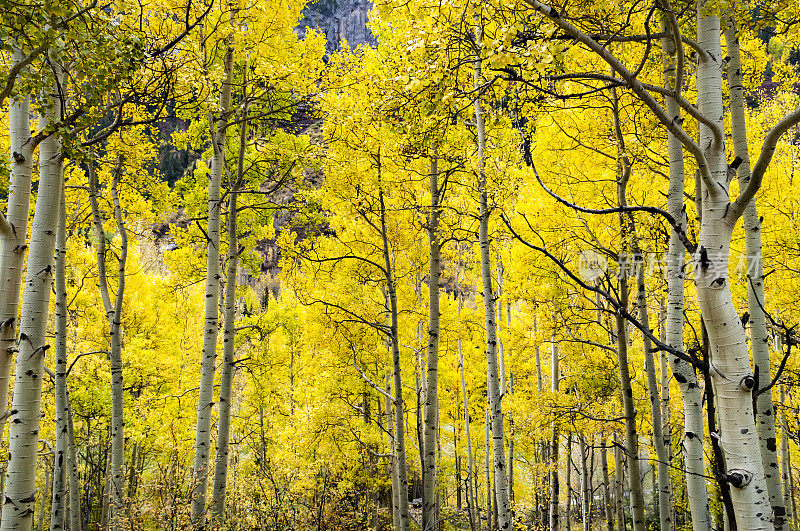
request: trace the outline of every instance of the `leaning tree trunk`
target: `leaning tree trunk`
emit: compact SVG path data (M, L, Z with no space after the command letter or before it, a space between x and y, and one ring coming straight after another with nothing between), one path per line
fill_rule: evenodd
M10 99L8 108L11 158L10 183L4 227L0 232L0 405L4 413L7 402L9 387L10 372L17 341L17 329L16 325L27 238L34 143L31 137L30 114L30 97L26 95ZM18 63L25 55L18 49L14 51L12 61ZM2 437L7 416L0 414L0 441Z
M57 135L51 135L39 144L39 184L31 235L28 262L21 314L16 373L11 412L9 416L10 431L9 457L0 530L32 530L36 487L35 483L41 413L41 396L45 353L47 349L46 334L50 296L52 288L56 228L63 181L61 143ZM61 107L56 86L49 96L51 104L40 119L40 131L56 120L56 110Z
M206 519L206 496L209 462L211 420L218 327L218 310L220 287L220 219L221 201L220 196L221 178L225 163L225 146L231 97L233 66L233 36L227 39L224 63L224 77L220 94L219 115L215 116L209 112L209 125L211 132L213 151L210 170L208 174L208 202L207 255L205 291L205 323L197 413L192 486L192 503L191 520L194 528L200 530L205 529Z
M751 344L755 375L755 417L768 494L774 515L774 525L776 530L782 529L786 510L781 490L780 470L778 466L775 421L772 390L759 391L771 384L771 377L768 336L766 323L761 236L761 223L754 198L745 207L743 219L746 249L746 274ZM737 170L740 189L744 189L750 181L750 159L748 150L742 69L739 43L734 20L730 19L726 25L725 36L729 60L727 70L730 98L731 128L735 156L741 160Z
M56 237L55 272L56 322L54 384L56 439L56 443L54 452L53 479L51 505L50 531L65 530L67 498L66 483L68 436L68 411L66 381L67 373L67 343L66 339L67 325L66 251L66 209L64 191L62 186Z
M489 218L492 211L489 209L484 157L485 145L485 127L480 93L480 89L483 82L481 68L480 44L483 37L483 30L480 15L476 13L475 20L476 43L479 43L479 52L474 64L474 84L478 95L474 102L478 148L479 180L478 184L480 199L479 238L485 319L487 374L487 392L491 423L494 478L494 489L496 493L495 505L498 517L498 527L501 531L510 530L512 525L508 495L508 485L504 444L503 421L497 353L497 344L494 299L492 283L489 232Z
M423 490L423 502L422 531L435 530L438 510L436 500L436 481L437 475L436 456L439 413L438 394L439 331L440 327L439 293L440 260L440 241L437 233L440 213L440 204L437 161L434 156L430 162L429 186L431 197L431 203L427 227L429 243L430 269L428 282L429 292L429 316L427 362L424 414Z
M750 365L745 333L732 299L728 277L729 251L735 218L728 195L727 165L724 145L705 124L700 124L700 141L708 165L710 182L704 187L703 208L696 260L695 282L700 310L707 329L710 345L711 374L719 413L720 443L725 455L727 480L731 487L731 497L738 527L749 530L773 529L772 512L759 445L754 443L757 433L754 417L752 394L755 382ZM697 75L698 109L721 129L724 125L721 66L720 20L706 4L705 0L698 3L698 43L708 56L698 64Z
M234 364L235 360L236 318L235 310L239 249L237 227L238 190L243 182L249 108L245 106L243 113L244 117L240 126L239 148L236 179L229 189L227 220L228 246L227 269L226 273L223 342L223 361L221 370L217 435L217 449L215 459L214 477L212 493L212 528L221 528L224 520L228 467L232 388L235 368Z
M672 371L681 391L684 416L684 434L682 447L684 452L686 487L693 531L709 531L711 523L703 457L703 414L702 391L694 368L684 360L670 355L668 359ZM665 342L672 348L683 350L684 304L684 247L676 230L671 228L666 268L667 276L667 302L665 332ZM670 133L667 140L670 173L667 200L667 210L681 228L685 228L684 196L685 180L683 147L679 139ZM670 89L674 89L676 73L675 43L672 38L665 36L662 40L665 83ZM680 119L680 107L674 98L666 97L667 114L678 122ZM668 26L665 22L661 27L666 33ZM701 193L695 192L699 199Z

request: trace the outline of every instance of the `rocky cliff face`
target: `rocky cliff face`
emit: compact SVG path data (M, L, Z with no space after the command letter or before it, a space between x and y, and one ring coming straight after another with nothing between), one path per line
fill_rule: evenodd
M346 41L351 49L361 44L374 44L375 40L367 26L369 12L372 8L372 2L368 0L318 0L307 6L304 12L304 17L298 29L298 31L302 37L308 28L318 28L327 36L326 51L332 53L338 50L342 41Z

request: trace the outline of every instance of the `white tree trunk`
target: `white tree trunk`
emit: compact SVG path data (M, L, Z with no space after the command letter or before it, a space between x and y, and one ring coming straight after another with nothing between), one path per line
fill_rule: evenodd
M683 445L686 473L686 486L693 531L710 531L711 523L703 457L703 414L702 393L695 370L689 363L674 356L668 356L670 367L681 391L684 415L684 430ZM667 301L665 331L665 343L672 347L683 351L685 250L674 227L670 232L667 260ZM684 197L685 179L683 149L681 142L673 134L668 134L668 151L670 176L667 198L667 210L681 227L685 227ZM665 37L662 41L665 85L669 88L674 88L676 72L675 45L673 38ZM677 121L680 120L680 107L674 98L668 97L665 102L668 115ZM666 22L661 28L666 32L668 28Z
M549 464L550 474L550 496L549 527L550 531L557 531L559 527L559 436L557 423L553 421L552 428L552 436L550 446L550 460ZM559 351L557 342L554 339L551 344L552 349L551 366L551 389L554 394L558 393L560 376L559 365Z
M613 531L614 527L614 520L612 508L610 482L607 451L606 444L607 442L605 438L601 438L601 463L603 478L603 491L604 515L608 531Z
M424 413L424 437L423 502L422 529L426 531L435 529L438 511L436 500L436 483L437 471L436 456L439 413L438 394L438 373L440 314L439 304L440 244L437 232L440 213L440 204L437 160L434 156L430 162L429 186L431 197L431 203L427 227L429 246L430 269L428 282L429 292L429 315L427 361Z
M67 400L68 416L67 420L68 436L68 459L69 481L69 513L70 531L80 531L83 529L81 503L80 495L81 491L77 466L77 448L74 430L73 415L70 403L69 393L67 390Z
M29 96L9 99L9 127L11 160L10 183L6 220L13 230L0 232L0 403L4 409L8 398L10 371L14 353L17 347L17 317L27 238L34 145L31 136ZM18 63L25 56L19 49L13 52L13 62ZM6 419L5 414L0 421L0 440L2 440Z
M737 526L750 530L773 529L772 510L769 499L759 445L755 443L757 435L753 412L752 390L755 383L750 365L744 329L732 300L728 277L729 251L734 222L728 215L730 207L728 196L727 169L724 144L716 142L713 134L706 125L700 124L700 139L713 183L704 187L702 220L696 259L695 281L700 309L707 329L710 343L710 369L715 392L720 431L720 444L724 452ZM700 111L720 128L724 126L722 92L720 28L720 18L710 12L704 1L698 3L698 44L709 56L699 63L697 73L698 106Z
M624 531L627 528L625 520L624 505L624 469L625 463L622 449L616 433L615 432L613 437L614 447L615 475L615 508L617 523L617 529Z
M125 508L124 437L123 384L121 342L121 327L122 309L125 287L125 270L127 254L127 236L118 195L118 185L123 169L123 160L121 155L114 170L111 188L112 202L117 228L121 238L121 245L118 260L118 285L113 302L109 288L106 267L107 247L105 231L103 227L104 220L98 204L99 184L93 161L87 162L91 209L98 243L97 251L98 283L109 327L109 356L112 380L111 384L112 406L111 435L111 469L110 516L111 528L117 531L122 529Z
M496 497L495 503L498 517L498 526L501 531L510 530L512 526L508 493L508 486L504 444L503 421L500 388L500 373L497 356L497 344L494 299L491 274L489 231L489 210L484 158L485 146L485 127L480 95L474 101L478 145L480 209L479 230L479 238L485 319L488 404L491 418L494 482ZM481 70L480 50L474 65L474 85L479 94L480 87L483 82ZM480 14L475 14L476 42L482 43L483 32Z
M47 349L46 329L53 276L55 241L55 229L58 219L58 207L63 183L61 147L59 137L52 135L40 143L39 150L40 178L31 235L28 263L21 313L19 348L11 412L9 416L10 432L9 458L0 531L32 530L35 496L36 465L41 413L41 395L45 353ZM50 95L52 107L40 120L40 131L55 119L55 112L61 106L54 86Z
M205 321L200 383L198 398L192 489L192 510L191 519L194 529L203 530L206 524L206 495L209 467L211 416L214 401L213 392L218 329L218 309L220 289L220 218L221 202L220 197L221 177L225 163L225 148L231 96L233 65L233 41L231 36L228 40L224 63L224 78L220 93L219 116L209 113L209 126L211 130L213 152L210 170L208 174L208 198L207 255L205 293Z
M55 274L56 315L55 364L54 368L56 443L54 452L53 479L50 524L50 531L65 530L67 497L66 484L68 436L68 412L66 382L67 372L67 343L66 339L67 323L66 252L66 209L63 186L60 199L56 241Z
M228 466L232 391L235 368L236 315L235 310L239 248L237 226L238 190L244 175L244 162L247 134L247 108L245 108L243 121L240 126L240 138L236 179L228 193L227 229L228 237L228 252L224 303L223 358L220 378L219 407L217 433L217 443L212 494L212 528L220 529L224 523Z
M582 525L583 531L591 531L591 486L589 482L589 474L587 464L587 452L585 436L579 433L578 438L579 443L580 469L581 501Z
M398 306L394 275L393 263L388 240L386 221L386 209L382 188L379 192L380 210L380 227L382 240L387 299L390 313L390 333L394 386L395 428L394 443L398 482L397 489L397 496L399 520L398 531L409 531L410 527L408 496L408 481L405 438L405 413L402 384L399 342ZM378 171L379 183L381 169L379 164Z
M396 531L400 529L400 523L399 480L397 462L395 451L396 446L394 443L394 433L393 406L391 398L391 387L389 381L389 375L387 371L386 378L386 401L387 427L387 432L392 449L389 469L391 481L392 507L392 513L393 527Z
M652 439L657 459L658 481L658 492L659 530L668 531L672 528L671 513L671 485L669 472L667 451L664 442L663 425L658 381L656 376L654 355L651 341L649 335L643 334L643 338L645 365L648 383L652 417ZM640 265L637 270L637 284L639 320L645 330L650 330L648 310L645 287L644 268Z
M761 223L754 198L747 205L743 214L743 220L746 249L746 274L751 345L757 388L762 389L771 383L768 335L764 310L766 304L764 291L761 234ZM731 18L726 25L725 34L728 58L727 75L730 97L731 131L735 155L741 159L737 172L740 189L744 189L750 181L750 159L748 150L742 69L739 43L734 22ZM767 488L774 515L775 530L782 529L786 510L781 490L781 480L778 462L772 389L757 395L755 403L755 416Z

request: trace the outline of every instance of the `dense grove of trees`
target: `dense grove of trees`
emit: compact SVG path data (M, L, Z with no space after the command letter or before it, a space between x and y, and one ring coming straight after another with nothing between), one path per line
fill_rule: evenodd
M0 414L0 530L248 529L471 529L791 530L800 527L795 482L799 477L800 205L799 7L793 2L684 1L378 0L368 22L375 42L326 53L326 36L312 29L298 33L306 0L0 1L0 142L9 156L0 164Z

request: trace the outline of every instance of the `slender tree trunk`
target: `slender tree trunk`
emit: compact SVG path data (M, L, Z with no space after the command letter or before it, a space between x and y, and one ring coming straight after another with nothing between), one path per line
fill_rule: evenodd
M493 487L492 460L491 431L490 427L491 421L489 408L487 407L484 418L485 436L485 461L486 483L486 491L487 529L492 529L496 528L493 515L496 514Z
M559 527L559 436L557 423L554 421L552 425L552 436L550 446L550 460L549 464L550 474L550 494L549 527L550 531L557 531ZM559 365L559 351L557 342L554 339L551 343L552 347L551 370L551 389L554 394L558 393L560 376Z
M639 458L638 436L636 430L636 415L627 354L628 344L627 323L621 315L616 315L617 348L622 399L625 421L625 441L629 472L634 531L644 531L646 526L645 512ZM611 90L614 123L618 154L617 201L621 207L626 205L626 190L631 172L631 162L626 151L620 124L618 99L616 89ZM631 250L636 254L635 235L631 219L625 213L619 213L619 221L623 250L623 254ZM620 307L627 308L629 299L628 286L628 272L625 264L621 264L619 276L619 299ZM627 260L633 260L638 265L638 257L627 256Z
M9 126L11 159L10 184L5 218L11 230L0 231L0 403L4 413L8 398L10 371L17 342L17 317L27 238L34 143L31 137L30 110L30 97L26 95L9 99ZM25 55L18 49L13 52L13 62L18 63ZM4 427L7 419L5 414L0 421L0 440L2 440Z
M703 458L703 414L702 393L695 370L689 363L674 356L668 356L668 360L682 395L684 422L683 447L686 471L686 486L693 531L709 531L711 524ZM677 231L673 228L670 233L667 263L667 304L665 329L666 343L676 349L683 349L685 252ZM667 199L667 210L681 226L685 226L684 196L685 180L683 149L681 142L673 134L668 134L668 150L670 175ZM662 39L665 84L669 88L674 88L676 74L675 43L672 38L666 37ZM680 120L680 108L675 98L667 97L666 102L667 114L677 121ZM695 196L700 200L703 194L698 191ZM662 29L667 32L668 25L664 22Z
M124 499L124 416L123 409L123 383L121 345L121 324L123 300L125 288L125 270L127 254L127 236L118 195L118 184L123 168L123 160L120 155L113 173L111 188L112 202L117 228L121 238L120 252L118 260L118 284L115 298L112 303L107 277L106 266L107 247L103 219L97 200L99 185L93 161L87 163L89 182L91 207L98 243L97 253L98 273L98 283L109 327L109 355L112 379L111 385L112 403L111 438L111 478L110 511L111 528L115 531L122 530L125 504Z
M761 234L761 223L754 198L748 204L743 213L743 221L746 249L748 307L752 353L755 380L754 397L755 418L767 489L774 516L774 526L776 530L782 530L786 511L781 490L781 481L778 463L775 422L772 390L761 393L760 389L769 385L771 381L768 336L765 313L763 309L766 304L764 291ZM737 169L740 189L744 189L750 181L750 160L748 150L742 69L738 36L734 20L730 19L726 23L725 34L728 56L727 75L730 97L731 131L735 156L742 160Z
M713 186L704 186L702 221L697 248L695 282L700 309L708 332L711 354L711 374L719 413L720 443L724 451L728 481L738 527L750 530L773 529L772 512L759 445L753 443L757 433L754 417L752 394L755 382L750 365L745 333L732 299L728 277L730 243L735 222L733 213L729 217L730 203L728 195L727 165L724 142L718 142L709 127L700 123L700 144L703 148ZM720 39L720 20L709 7L706 0L699 0L698 5L698 44L707 54L706 60L700 61L697 70L698 109L720 128L724 128L722 84L722 55Z
M73 415L68 390L66 406L67 404L68 454L69 486L69 513L70 531L82 531L83 525L80 492L80 485L77 464L77 448L74 429Z
M430 162L430 184L431 204L427 226L429 245L430 268L428 281L429 293L429 314L426 387L424 421L424 436L423 503L423 514L422 529L426 531L434 529L437 521L436 484L437 473L436 454L439 410L438 395L439 323L440 319L439 300L440 250L439 238L437 233L440 209L437 160L434 155Z
M652 344L648 335L643 334L644 354L651 406L653 433L652 440L658 462L657 467L658 472L657 491L660 530L667 531L672 530L671 507L671 485L668 464L668 458L664 440L659 391L659 385L656 375ZM637 281L639 320L646 331L650 329L645 286L644 269L641 265L637 269Z
M66 383L67 371L67 343L66 339L67 325L66 253L66 209L63 186L62 185L56 238L55 276L56 312L56 328L54 377L55 383L56 442L54 456L50 530L53 531L65 529L66 489L66 482L68 435L68 413Z
M617 529L624 531L627 529L624 507L624 470L625 462L622 449L616 432L613 439L614 443L615 477L615 508L617 523Z
M787 410L784 408L781 415L781 472L783 487L784 506L787 510L787 522L791 523L795 520L795 515L792 509L791 499L793 494L792 485L792 480L790 460L790 455L789 440L788 436L789 432L787 418ZM781 385L780 398L780 405L785 407L784 387Z
M221 528L224 522L228 467L232 391L235 368L236 315L235 311L239 247L237 229L238 190L244 177L244 164L247 136L247 118L248 110L246 106L243 112L244 117L240 126L240 137L236 179L228 193L227 231L228 235L228 249L225 294L224 326L223 335L223 361L221 369L218 422L217 431L217 446L212 493L212 528Z
M218 310L220 290L220 219L221 201L220 196L221 178L225 162L225 148L231 97L234 46L232 33L227 39L224 63L224 78L220 93L219 115L215 116L209 112L209 126L211 130L212 147L213 151L210 170L208 174L208 200L207 255L205 291L205 322L197 412L192 488L192 504L191 519L193 528L199 530L206 529L206 496L209 467L211 416L213 405L213 391L218 331Z
M386 291L389 303L391 323L390 332L394 379L394 404L396 412L395 425L395 453L397 461L399 494L398 499L400 525L397 531L408 531L410 526L408 506L408 481L405 442L404 411L404 402L402 392L401 364L399 346L398 304L394 278L393 262L389 246L386 224L386 210L382 188L379 192L380 210L380 225L383 249L386 284ZM379 162L378 177L380 183L381 168Z
M661 426L662 440L666 455L666 473L670 474L673 464L673 454L672 445L670 393L669 389L670 383L670 370L666 351L660 350L659 356L660 398L660 407L662 418ZM666 319L666 310L665 301L662 295L659 301L659 340L666 344L666 336L664 327ZM670 492L670 501L669 505L670 517L670 521L675 525L675 514L673 498L674 494ZM673 484L671 478L669 484Z
M582 527L584 531L591 531L591 509L590 500L591 488L589 474L587 466L587 456L585 436L579 433L578 437L581 468L580 480L581 488L581 500L582 522Z
M497 347L496 326L491 271L489 231L489 219L491 212L488 201L484 154L485 148L485 127L481 99L478 94L474 102L478 143L479 180L478 184L480 199L479 240L481 259L481 270L485 316L488 402L491 418L493 451L494 485L496 493L496 508L498 516L498 528L502 531L510 530L512 526L508 493L508 485L505 454L503 417L501 401L500 372L497 356ZM480 50L474 64L474 83L479 95L482 79ZM481 16L476 13L475 20L476 42L481 43L483 36Z
M603 488L604 514L608 531L613 531L614 527L614 520L612 508L611 494L609 473L607 452L606 439L602 437L601 442L601 462L603 478Z
M393 416L392 401L389 397L391 394L391 387L389 383L389 375L387 371L386 380L386 389L387 393L386 400L387 424L387 432L392 449L390 460L390 473L392 489L392 512L393 526L395 530L400 530L401 526L400 521L400 495L399 479L397 461L395 453L396 446L394 442L394 423Z
M565 515L565 530L570 531L572 526L572 439L573 435L572 432L568 432L566 444L566 467L565 480L566 492Z
M474 531L476 524L476 513L477 505L476 500L477 496L475 490L475 468L472 447L470 429L470 416L467 391L465 380L463 354L460 337L457 344L459 359L459 370L460 374L463 399L466 444L467 448L467 464L468 468L467 473L467 492L469 508L470 528ZM459 311L461 302L459 299ZM461 296L459 291L459 298Z
M47 467L47 460L45 457L44 462L45 487L42 493L39 512L37 530L39 531L43 531L44 527L44 517L47 505L48 497L53 498L47 495L51 493L52 470L48 472ZM54 457L54 452L51 445L50 450Z
M22 305L19 347L11 412L9 416L10 428L9 458L0 531L32 530L36 488L35 484L41 410L41 395L45 353L48 347L46 343L46 329L53 274L56 226L63 183L61 143L57 136L51 135L39 144L39 184L31 235L29 257ZM57 87L53 87L53 93L48 95L53 106L40 119L40 130L57 120L56 114L61 105Z

